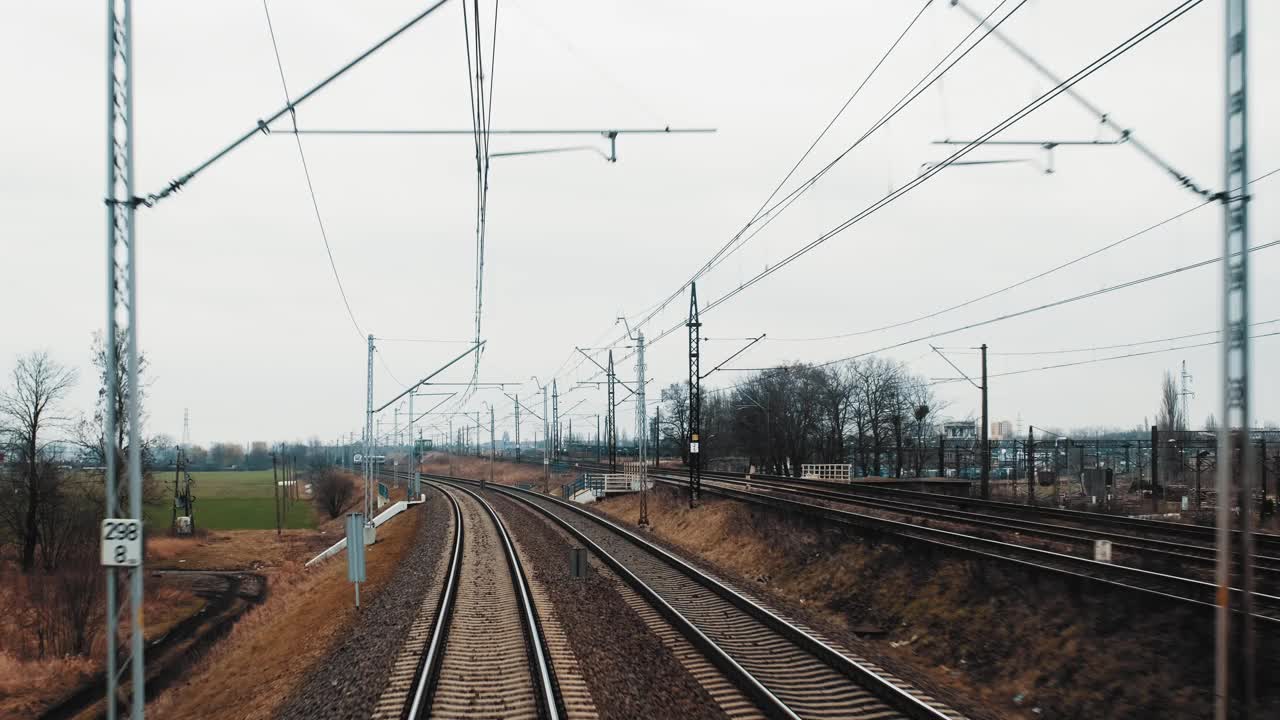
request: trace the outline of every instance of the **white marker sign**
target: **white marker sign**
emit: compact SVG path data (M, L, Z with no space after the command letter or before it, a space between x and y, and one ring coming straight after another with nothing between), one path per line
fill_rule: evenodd
M103 519L101 527L101 564L105 566L126 567L138 567L142 560L142 521L135 519Z
M695 454L699 453L699 442L694 441L690 443L690 453Z

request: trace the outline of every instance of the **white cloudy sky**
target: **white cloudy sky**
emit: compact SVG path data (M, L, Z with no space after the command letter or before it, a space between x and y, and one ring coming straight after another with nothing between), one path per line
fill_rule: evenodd
M589 375L572 350L614 339L618 314L637 315L672 292L744 224L921 5L913 1L698 2L592 0L499 0L493 128L717 127L717 135L620 138L616 166L586 152L493 160L482 376L495 382L557 377L563 390ZM150 430L180 434L183 408L190 408L194 442L340 435L361 427L366 345L345 314L316 225L292 139L258 136L164 203L139 215L140 342L151 360ZM877 327L970 299L1088 252L1192 206L1198 201L1130 146L1056 150L1052 176L1027 165L952 168L702 318L711 338L826 336ZM7 106L0 115L1 371L21 352L42 349L83 370L70 408L89 408L96 390L88 365L90 335L104 323L104 3L3 2L0 49ZM362 331L389 338L465 339L472 333L474 157L469 137L304 139L338 269ZM154 192L283 104L261 2L135 2L136 143L139 192ZM989 39L758 236L698 284L703 302L713 300L916 176L921 164L945 155L931 140L975 137L1050 86L999 43ZM1221 184L1222 2L1206 2L1077 88L1184 172L1216 190ZM470 128L461 5L455 0L299 109L302 127ZM735 364L740 367L842 357L1213 257L1221 251L1221 210L1211 206L1069 269L959 311L894 330L823 342L762 342ZM1095 347L1210 331L1218 326L1220 270L1215 266L934 341L949 348L988 343L994 353ZM1154 410L1160 373L1184 360L1195 377L1192 416L1198 421L1219 405L1217 348L1209 347L992 380L992 416L1048 426L1135 425ZM273 0L271 9L290 88L297 95L427 5L420 1L353 2ZM1175 5L1174 0L1030 0L1003 27L1061 75L1072 73ZM792 180L808 176L856 138L973 25L960 11L936 1ZM1280 5L1255 0L1252 10L1252 176L1280 167L1276 45L1260 41L1280 28ZM405 380L433 370L463 345L386 342L376 374L379 405ZM1004 134L1006 139L1100 138L1097 120L1063 96ZM1278 248L1253 255L1253 319L1280 319ZM1275 364L1280 337L1255 342L1255 415L1280 420ZM1253 244L1277 241L1279 176L1254 186ZM686 346L680 330L652 347L648 361L657 385L685 379ZM888 351L928 378L955 375L924 343ZM1115 353L1104 351L1064 356L991 356L992 373ZM976 409L976 391L961 384L938 387L956 416ZM591 414L603 407L603 392L580 387L561 403ZM493 138L494 152L566 144L558 139ZM681 298L645 328L651 336L681 321L688 300ZM983 149L970 158L1044 158L1030 149ZM495 391L478 395L467 410L495 401L503 418L511 403ZM708 363L734 351L734 342L707 343ZM976 373L977 357L957 352L952 359ZM995 0L968 0L985 13ZM468 378L465 362L447 380Z

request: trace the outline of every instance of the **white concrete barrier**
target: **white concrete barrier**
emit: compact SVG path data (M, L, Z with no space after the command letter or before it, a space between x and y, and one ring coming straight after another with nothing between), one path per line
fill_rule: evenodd
M376 516L373 521L375 528L380 526L393 517L407 509L409 505L406 501L398 501ZM333 556L345 550L347 542L345 537L307 562L304 567L309 567Z

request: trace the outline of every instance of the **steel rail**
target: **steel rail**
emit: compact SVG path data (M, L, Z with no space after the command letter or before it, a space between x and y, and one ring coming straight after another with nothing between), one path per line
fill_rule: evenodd
M1110 540L1115 548L1135 553L1152 552L1181 561L1190 561L1212 566L1216 563L1213 547L1140 537L1111 531L1048 523L959 510L954 510L904 501L874 498L850 492L841 492L795 485L779 481L713 476L708 481L738 484L775 491L961 524L1004 530L1015 529L1054 541L1082 544L1101 539ZM1254 556L1259 570L1271 573L1280 572L1280 557Z
M512 581L517 590L523 623L526 629L528 650L536 668L538 678L540 715L548 720L559 720L562 707L557 695L553 669L547 656L548 650L540 628L525 571L503 522L488 501L469 488L459 487L458 489L474 498L484 508L495 525L503 542L507 557Z
M845 525L981 557L1019 565L1040 572L1049 572L1143 594L1158 596L1212 610L1216 587L1212 583L1136 568L1112 564L1046 550L852 512L779 497L709 485L706 492L758 505L797 512ZM1275 616L1255 614L1255 620L1280 631L1280 597L1255 593L1255 597L1269 604L1276 612ZM1125 576L1132 580L1177 587L1186 591L1195 592L1210 600L1203 600L1154 587L1121 582L1115 576ZM650 474L651 479L681 489L684 481Z
M438 679L443 652L457 592L464 538L464 524L460 506L452 495L442 492L449 500L453 509L455 533L453 550L444 590L441 597L428 649L421 663L412 699L406 717L413 720L426 712L425 704L429 696L429 690Z
M1210 543L1215 541L1214 528L1157 520L1122 517L1097 512L1026 505L1004 501L945 495L920 491L881 487L868 484L839 483L808 478L796 478L766 474L752 474L753 478L831 489L856 494L891 495L963 507L985 508L1019 514L1032 514L1059 518L1075 522L1126 528L1142 533L1161 533L1206 539ZM1260 543L1280 550L1280 535L1269 533L1255 533ZM714 472L709 475L727 477L745 477L738 473Z
M576 528L557 517L543 511L545 515L598 556L669 621L696 647L707 655L709 660L729 678L732 682L760 705L770 717L800 720L782 702L716 644L620 562ZM427 473L425 477L447 484L461 482L472 483L476 482L463 478ZM510 493L504 493L536 509L541 510L538 506Z
M848 657L833 647L664 549L613 522L560 499L523 489L488 486L525 504L551 519L594 552L648 600L698 647L709 653L709 659L723 670L728 667L731 681L746 683L745 692L758 702L768 701L760 707L771 717L799 717L770 690L654 590L577 528L530 498L535 498L568 510L609 530L708 590L811 654L899 712L914 720L941 720L950 716L888 680L869 667ZM431 478L475 484L474 480L427 474Z

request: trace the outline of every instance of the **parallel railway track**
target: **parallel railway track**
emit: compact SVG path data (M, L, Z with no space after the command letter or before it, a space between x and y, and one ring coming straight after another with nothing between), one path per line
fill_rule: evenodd
M1047 542L1065 544L1087 553L1095 540L1109 540L1116 551L1129 553L1136 557L1182 564L1201 569L1203 576L1208 577L1216 562L1216 548L1185 540L1172 541L1083 526L1060 524L942 507L938 505L880 497L858 493L797 485L777 480L715 476L707 481L825 500L830 502L863 507L887 512L1005 533L1012 532L1041 539ZM1254 563L1260 582L1271 588L1280 587L1280 557L1254 555Z
M1215 607L1216 586L1209 581L1097 561L1092 559L925 525L889 519L837 507L829 507L791 498L729 487L729 483L717 484L717 480L731 479L738 483L746 482L744 478L731 476L727 478L704 474L703 492L780 510L808 515L861 531L893 536L982 559L1013 564L1030 570L1112 587L1124 591L1158 597L1208 610ZM1255 592L1255 618L1261 627L1280 633L1280 596ZM655 481L678 488L685 486L686 478L659 472L650 475ZM804 492L795 486L786 486L786 492L795 495ZM776 478L768 477L761 482L776 482Z
M836 648L813 631L794 624L747 595L714 578L623 527L569 503L532 492L503 487L488 487L528 506L568 532L604 562L672 624L770 718L804 718L958 720L961 716L937 704L933 699L876 666ZM454 485L475 481L431 475L431 480Z
M1104 513L1060 508L1042 505L1033 506L1019 503L884 487L867 483L843 483L834 481L760 474L751 474L752 481L784 483L791 486L839 492L865 497L890 498L905 502L945 507L1043 521L1050 519L1080 529L1107 530L1117 535L1126 535L1132 540L1145 539L1178 538L1180 542L1212 547L1216 541L1215 528L1163 520L1127 517ZM1280 559L1280 534L1259 532L1254 534L1256 551L1261 558ZM703 472L704 478L743 481L747 476L741 473Z

